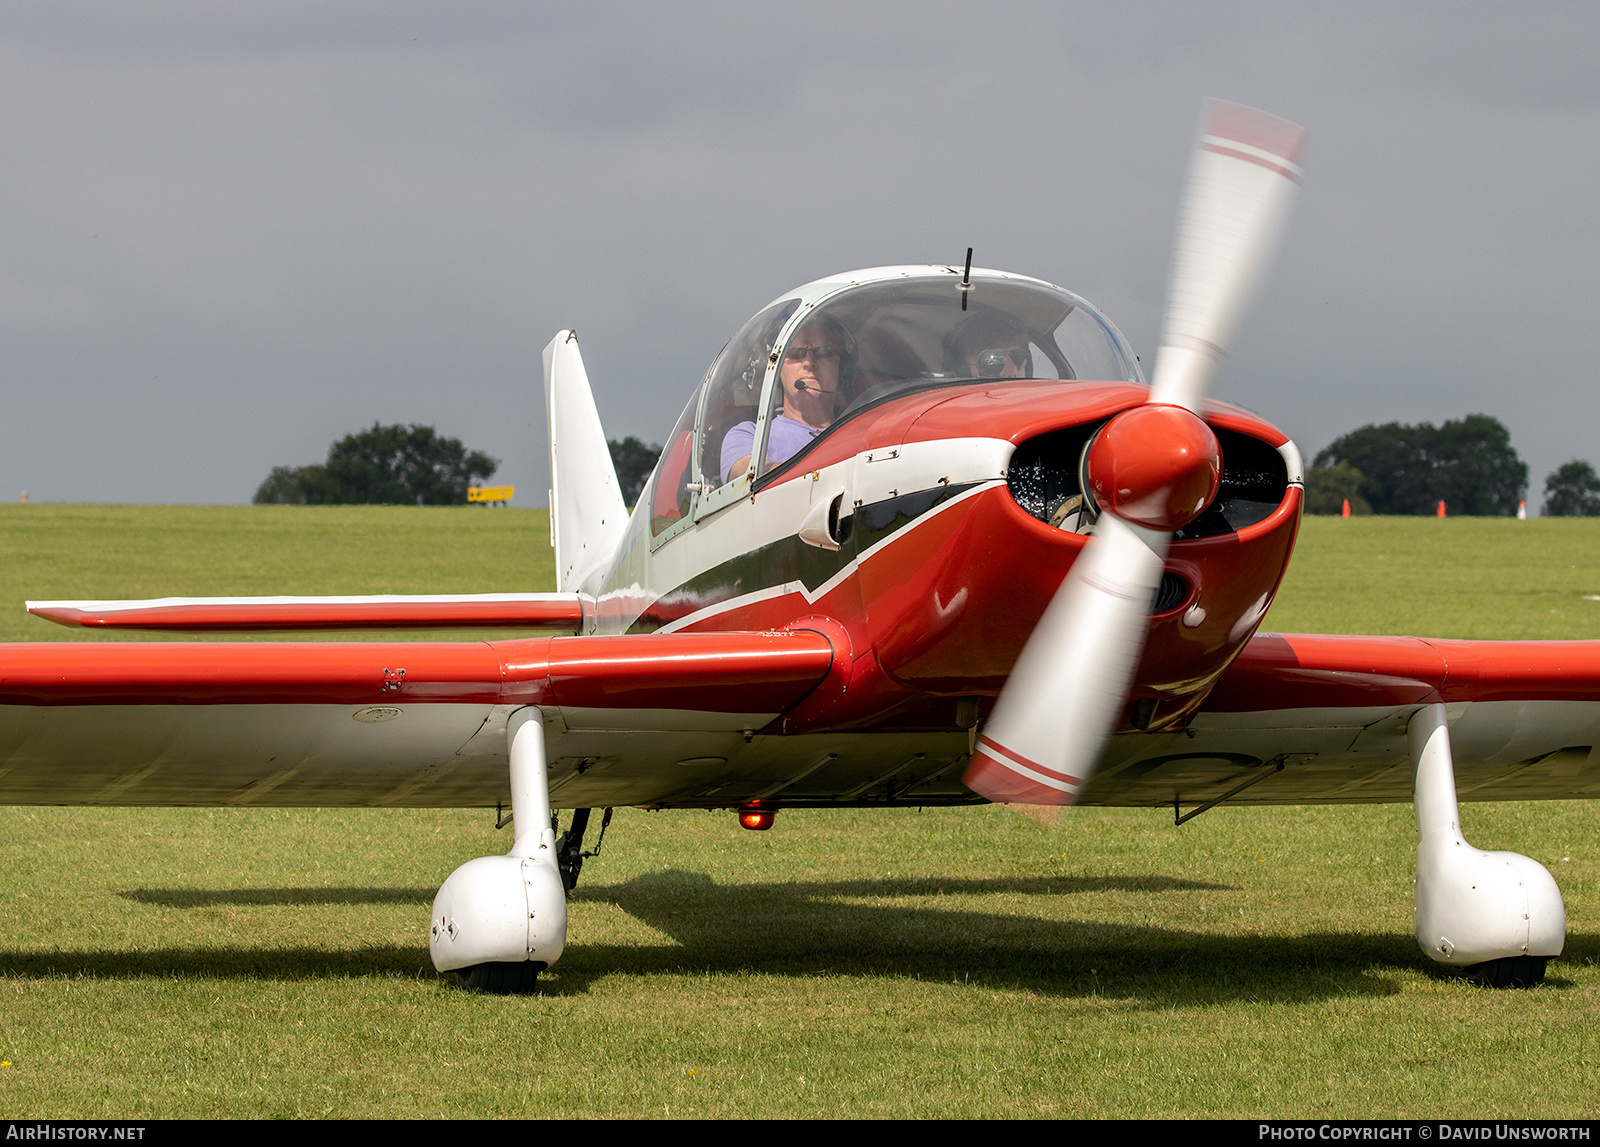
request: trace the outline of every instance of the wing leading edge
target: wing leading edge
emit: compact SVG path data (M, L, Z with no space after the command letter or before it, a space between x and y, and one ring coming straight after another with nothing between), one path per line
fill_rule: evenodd
M1256 634L1218 683L1203 707L1209 712L1227 712L1397 704L1489 702L1494 701L1600 701L1600 641L1477 641L1388 637L1279 634Z
M188 632L213 631L288 631L457 628L525 629L577 634L584 630L586 616L592 617L593 603L577 593L536 593L526 594L229 597L88 601L43 601L26 603L29 613L64 626Z

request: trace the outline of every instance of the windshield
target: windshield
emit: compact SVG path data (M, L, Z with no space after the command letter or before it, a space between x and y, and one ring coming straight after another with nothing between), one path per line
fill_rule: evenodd
M799 299L788 299L771 305L747 322L732 338L711 368L704 412L701 419L703 450L701 473L718 477L719 485L743 474L748 464L763 380L770 360L776 357L775 344L784 324L800 305Z
M782 355L768 407L769 432L763 471L779 466L806 449L827 427L889 397L932 386L987 379L1138 381L1137 366L1120 334L1085 301L1066 291L1037 282L987 278L973 279L965 300L954 276L890 280L842 292L815 309L794 331Z

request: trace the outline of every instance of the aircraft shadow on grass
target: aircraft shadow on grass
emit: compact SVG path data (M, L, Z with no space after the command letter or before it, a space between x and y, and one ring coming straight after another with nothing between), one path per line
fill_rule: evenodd
M808 895L851 896L916 896L955 893L1009 892L1042 895L1113 891L1152 892L1175 890L1232 890L1230 886L1162 876L1104 876L1100 877L1046 877L995 879L979 881L926 878L864 880L828 886L825 894L814 885ZM118 891L121 898L155 906L175 908L389 904L430 904L437 890L426 886L369 888L351 887L306 887L238 889L178 889L144 888ZM608 899L580 888L575 899Z
M437 889L418 886L414 887L315 887L248 889L161 889L143 888L122 891L116 894L122 898L149 905L172 908L286 906L341 906L399 904L430 904Z
M1229 892L1232 886L1163 876L1132 877L866 880L719 886L704 874L666 871L619 884L580 889L577 899L609 902L676 941L676 945L639 948L576 947L567 953L547 987L562 994L585 991L592 980L614 973L675 971L803 976L832 975L890 976L1026 990L1048 995L1088 995L1149 1001L1153 1007L1241 998L1280 1000L1395 993L1401 989L1381 976L1383 966L1412 969L1425 963L1410 936L1378 932L1303 936L1217 934L1152 926L1045 918L1017 904L986 911L979 897L1002 894ZM1219 916L1196 915L1197 923L1218 922Z
M1387 972L1433 970L1408 934L1380 931L1299 935L1189 930L1081 919L1049 919L1023 905L984 905L983 897L1111 893L1157 896L1175 892L1232 892L1233 886L1166 876L1030 877L983 879L893 878L720 885L703 873L669 870L615 884L580 885L573 906L612 904L671 939L670 944L575 944L540 986L545 995L581 995L607 975L663 973L890 977L1028 991L1057 996L1101 996L1162 1007L1243 999L1282 1001L1395 994L1402 989ZM48 978L64 976L261 979L286 981L373 975L433 979L421 941L415 946L322 947L264 946L0 952L0 975ZM133 889L119 895L158 908L429 905L434 890L423 886L253 889ZM1572 934L1563 959L1553 964L1544 990L1566 986L1561 965L1600 960L1600 935ZM1214 927L1223 911L1214 916L1196 914L1196 924ZM1249 925L1258 928L1264 909L1257 908Z

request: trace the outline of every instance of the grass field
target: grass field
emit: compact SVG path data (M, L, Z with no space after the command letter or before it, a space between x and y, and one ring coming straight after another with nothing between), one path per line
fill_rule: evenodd
M568 953L531 998L474 997L451 989L428 966L424 929L434 890L457 863L508 846L486 811L0 809L0 1112L9 1117L340 1116L1592 1116L1600 1087L1600 809L1589 802L1464 807L1465 830L1476 845L1519 849L1551 866L1567 897L1569 946L1538 990L1494 993L1436 973L1411 940L1412 819L1409 807L1213 810L1179 829L1154 810L1076 809L1053 830L1000 810L785 812L766 834L741 832L730 814L620 812L571 905ZM534 511L35 506L0 508L0 600L202 593L479 591L545 588L552 577L544 514ZM1485 637L1600 637L1600 521L1311 519L1268 628ZM3 640L71 639L73 633L21 615L20 606L0 615Z

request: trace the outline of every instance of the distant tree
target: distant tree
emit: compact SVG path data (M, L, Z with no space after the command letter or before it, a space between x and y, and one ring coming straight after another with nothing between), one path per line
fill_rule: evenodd
M1344 461L1361 472L1360 493L1378 514L1429 514L1442 499L1452 513L1489 516L1514 514L1527 486L1527 467L1510 444L1510 433L1500 421L1481 413L1435 426L1426 422L1414 426L1395 423L1365 426L1336 440L1315 457L1316 468L1331 468Z
M375 423L371 429L347 436L330 446L327 461L321 465L275 468L255 494L255 503L304 504L374 504L445 505L465 503L469 484L493 476L499 461L479 451L468 452L459 440L440 436L431 426L383 426Z
M1528 486L1528 468L1511 445L1509 429L1489 415L1475 414L1440 426L1434 452L1436 502L1443 499L1452 512L1475 516L1514 516Z
M308 471L322 471L321 466L296 467L280 466L273 468L268 477L258 488L253 499L254 504L305 504L307 499L304 479Z
M663 448L660 444L647 444L635 437L630 436L621 440L608 440L608 445L624 501L630 507L634 505L656 465Z
M1348 498L1352 515L1370 515L1373 508L1359 492L1363 477L1360 471L1345 460L1330 467L1313 467L1306 475L1306 512L1313 514L1336 515L1342 513L1344 501Z
M1600 516L1600 477L1589 462L1574 459L1548 475L1545 484L1545 500L1543 514L1551 516Z
M1381 426L1368 425L1339 438L1318 454L1313 462L1316 468L1330 468L1340 463L1348 463L1364 476L1358 488L1377 514L1424 513L1432 498L1432 464L1427 451L1436 428L1426 424L1420 427L1392 423Z

